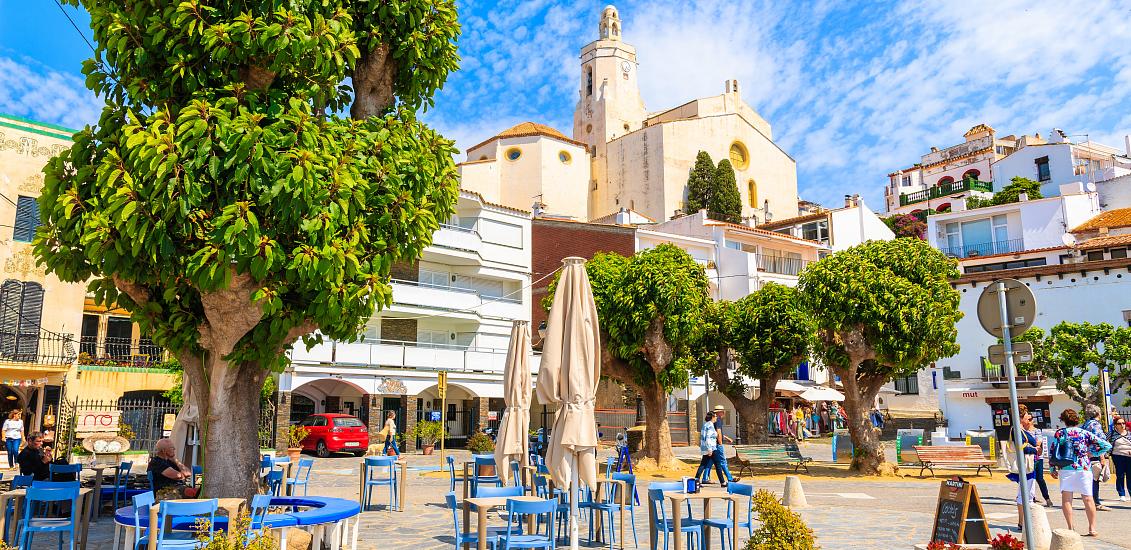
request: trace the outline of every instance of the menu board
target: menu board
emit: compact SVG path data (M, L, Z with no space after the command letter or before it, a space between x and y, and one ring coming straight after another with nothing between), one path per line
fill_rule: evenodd
M940 541L961 544L989 544L990 534L975 486L960 479L951 479L941 483L932 533L932 541Z

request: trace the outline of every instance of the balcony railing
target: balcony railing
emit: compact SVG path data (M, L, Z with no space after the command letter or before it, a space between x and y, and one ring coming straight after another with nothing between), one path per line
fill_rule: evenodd
M352 366L376 368L401 368L425 370L444 370L470 372L502 373L506 358L507 350L502 348L487 348L471 346L436 344L425 342L389 340L369 340L351 343L327 341L308 350L301 342L292 347L291 358L296 365L306 364ZM541 355L535 353L531 368L536 372Z
M957 258L968 258L982 256L1020 252L1024 250L1023 239L1010 239L1012 240L990 242L967 245L955 247L941 247L940 251L949 256Z
M13 363L22 363L38 365L61 366L71 365L77 357L74 338L69 334L61 334L38 330L31 331L0 331L0 362Z
M799 275L801 271L811 263L811 261L798 258L793 258L777 256L757 255L757 265L759 270L770 273L795 276Z
M968 191L974 191L993 192L992 183L971 179L965 179L931 187L927 189L907 194L901 194L899 201L901 206L905 206L911 204L928 200L948 196L957 193Z
M1008 383L1008 378L1003 366L995 365L984 363L982 367L982 380L986 382L997 384L1001 384ZM1038 384L1046 380L1046 376L1040 372L1032 372L1026 375L1017 375L1015 379L1017 383L1027 383Z
M79 365L89 365L109 367L122 367L145 368L157 366L166 360L166 351L147 338L136 339L123 337L82 337L80 340L78 361Z

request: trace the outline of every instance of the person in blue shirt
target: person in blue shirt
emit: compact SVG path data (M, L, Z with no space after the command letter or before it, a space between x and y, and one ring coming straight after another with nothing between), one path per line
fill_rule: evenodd
M1101 412L1100 408L1092 403L1085 406L1085 416L1087 419L1080 428L1091 433L1103 441L1107 441L1107 431L1104 430L1099 419ZM1107 511L1111 509L1103 505L1099 494L1099 490L1102 484L1098 477L1093 476L1093 492L1092 496L1097 511ZM1099 463L1101 469L1106 463L1106 456L1102 453L1097 455L1093 455L1093 461Z
M711 456L711 461L721 485L725 488L729 482L740 481L740 478L735 477L730 473L724 446L724 441L728 441L733 444L734 440L723 433L723 418L726 412L725 408L720 405L716 405L711 413L707 414L713 414L713 424L716 435L716 442L715 451ZM710 467L703 472L702 479L703 483L708 483L710 476Z
M695 477L704 479L704 483L709 474L710 468L713 463L713 455L716 454L718 433L715 428L713 413L709 412L704 416L704 422L700 431L700 448L702 457L701 462L696 472Z

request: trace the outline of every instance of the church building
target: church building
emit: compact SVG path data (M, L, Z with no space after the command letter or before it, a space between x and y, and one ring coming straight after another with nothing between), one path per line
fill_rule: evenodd
M636 50L622 40L622 23L616 8L608 5L601 15L598 39L581 48L579 68L579 95L575 110L572 139L550 127L530 122L522 123L468 149L466 162L460 164L462 187L506 206L581 220L597 219L627 209L661 222L685 214L688 175L700 150L708 152L715 161L730 159L742 199L744 224L753 225L798 215L796 162L773 141L771 125L741 99L738 80L727 80L723 94L694 100L665 110L649 113L640 94Z

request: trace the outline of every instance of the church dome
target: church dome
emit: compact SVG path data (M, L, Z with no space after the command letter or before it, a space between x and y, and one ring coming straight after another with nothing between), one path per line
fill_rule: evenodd
M549 126L533 122L523 122L503 131L494 137L499 138L535 136L540 135L568 141L572 141L559 131Z

